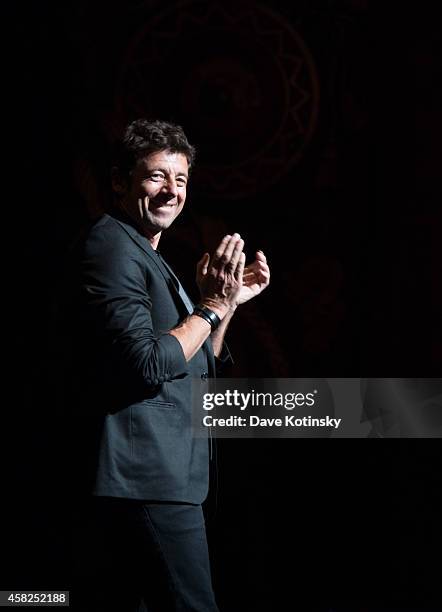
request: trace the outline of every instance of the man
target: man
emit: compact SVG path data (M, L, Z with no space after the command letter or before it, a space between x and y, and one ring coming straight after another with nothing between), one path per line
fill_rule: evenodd
M102 216L93 226L80 249L81 323L84 371L89 380L84 400L75 407L77 425L76 452L88 456L94 500L94 510L88 551L80 550L80 563L89 568L89 577L93 585L88 591L74 593L73 602L79 609L134 611L142 598L151 612L181 611L208 612L217 610L211 582L202 504L208 492L209 441L191 436L191 378L214 376L218 359L226 360L229 356L222 339L237 306L259 294L269 284L270 272L263 252L257 252L255 261L245 268L244 242L238 234L224 236L212 257L206 252L197 265L197 280L202 298L195 308L173 272L157 250L163 230L167 230L185 206L187 184L195 153L181 128L170 123L140 119L128 125L117 151L111 179L115 200L114 210ZM93 547L101 553L91 557Z

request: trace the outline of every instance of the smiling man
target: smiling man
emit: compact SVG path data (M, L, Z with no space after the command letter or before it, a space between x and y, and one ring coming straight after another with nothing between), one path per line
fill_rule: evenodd
M115 197L114 209L95 222L80 249L79 265L81 298L79 311L84 367L88 377L88 400L76 408L78 425L76 445L89 459L93 508L88 558L95 560L89 574L91 582L87 590L81 584L75 599L80 610L135 611L144 602L150 612L186 611L211 612L218 610L212 589L202 504L208 492L209 440L192 437L191 378L215 376L217 364L230 358L223 341L226 328L238 305L259 294L269 284L270 272L263 252L257 252L255 261L245 268L244 242L238 234L224 236L212 257L206 252L197 265L196 275L202 300L194 307L173 271L157 251L162 232L169 227L185 206L187 185L195 154L181 127L168 123L141 119L129 124L117 149L112 172L112 186Z
M157 248L162 231L169 227L182 210L185 202L189 170L189 161L185 154L179 152L161 151L152 153L138 160L130 177L122 177L118 167L113 168L113 190L121 196L120 206L134 222L142 233L150 240L153 248Z

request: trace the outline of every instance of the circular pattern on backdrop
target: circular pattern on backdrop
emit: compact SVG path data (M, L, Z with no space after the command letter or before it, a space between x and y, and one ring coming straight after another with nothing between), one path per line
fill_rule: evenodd
M199 157L197 181L201 194L224 198L247 197L275 182L299 160L315 129L319 99L319 86L313 59L302 39L286 19L265 7L192 1L171 6L146 23L133 39L120 66L116 89L116 111L122 117L154 116L179 119L197 145Z

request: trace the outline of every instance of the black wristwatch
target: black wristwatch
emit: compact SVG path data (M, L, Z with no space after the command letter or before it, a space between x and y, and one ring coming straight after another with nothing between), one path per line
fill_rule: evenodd
M216 330L219 325L220 325L221 321L219 317L214 311L203 305L196 305L192 314L199 316L207 321L211 325L212 331Z

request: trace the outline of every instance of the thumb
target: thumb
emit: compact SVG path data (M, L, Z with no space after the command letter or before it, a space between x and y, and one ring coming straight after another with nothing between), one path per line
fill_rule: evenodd
M208 266L210 258L210 254L206 252L202 257L197 264L197 274L199 275L203 275L207 274Z

